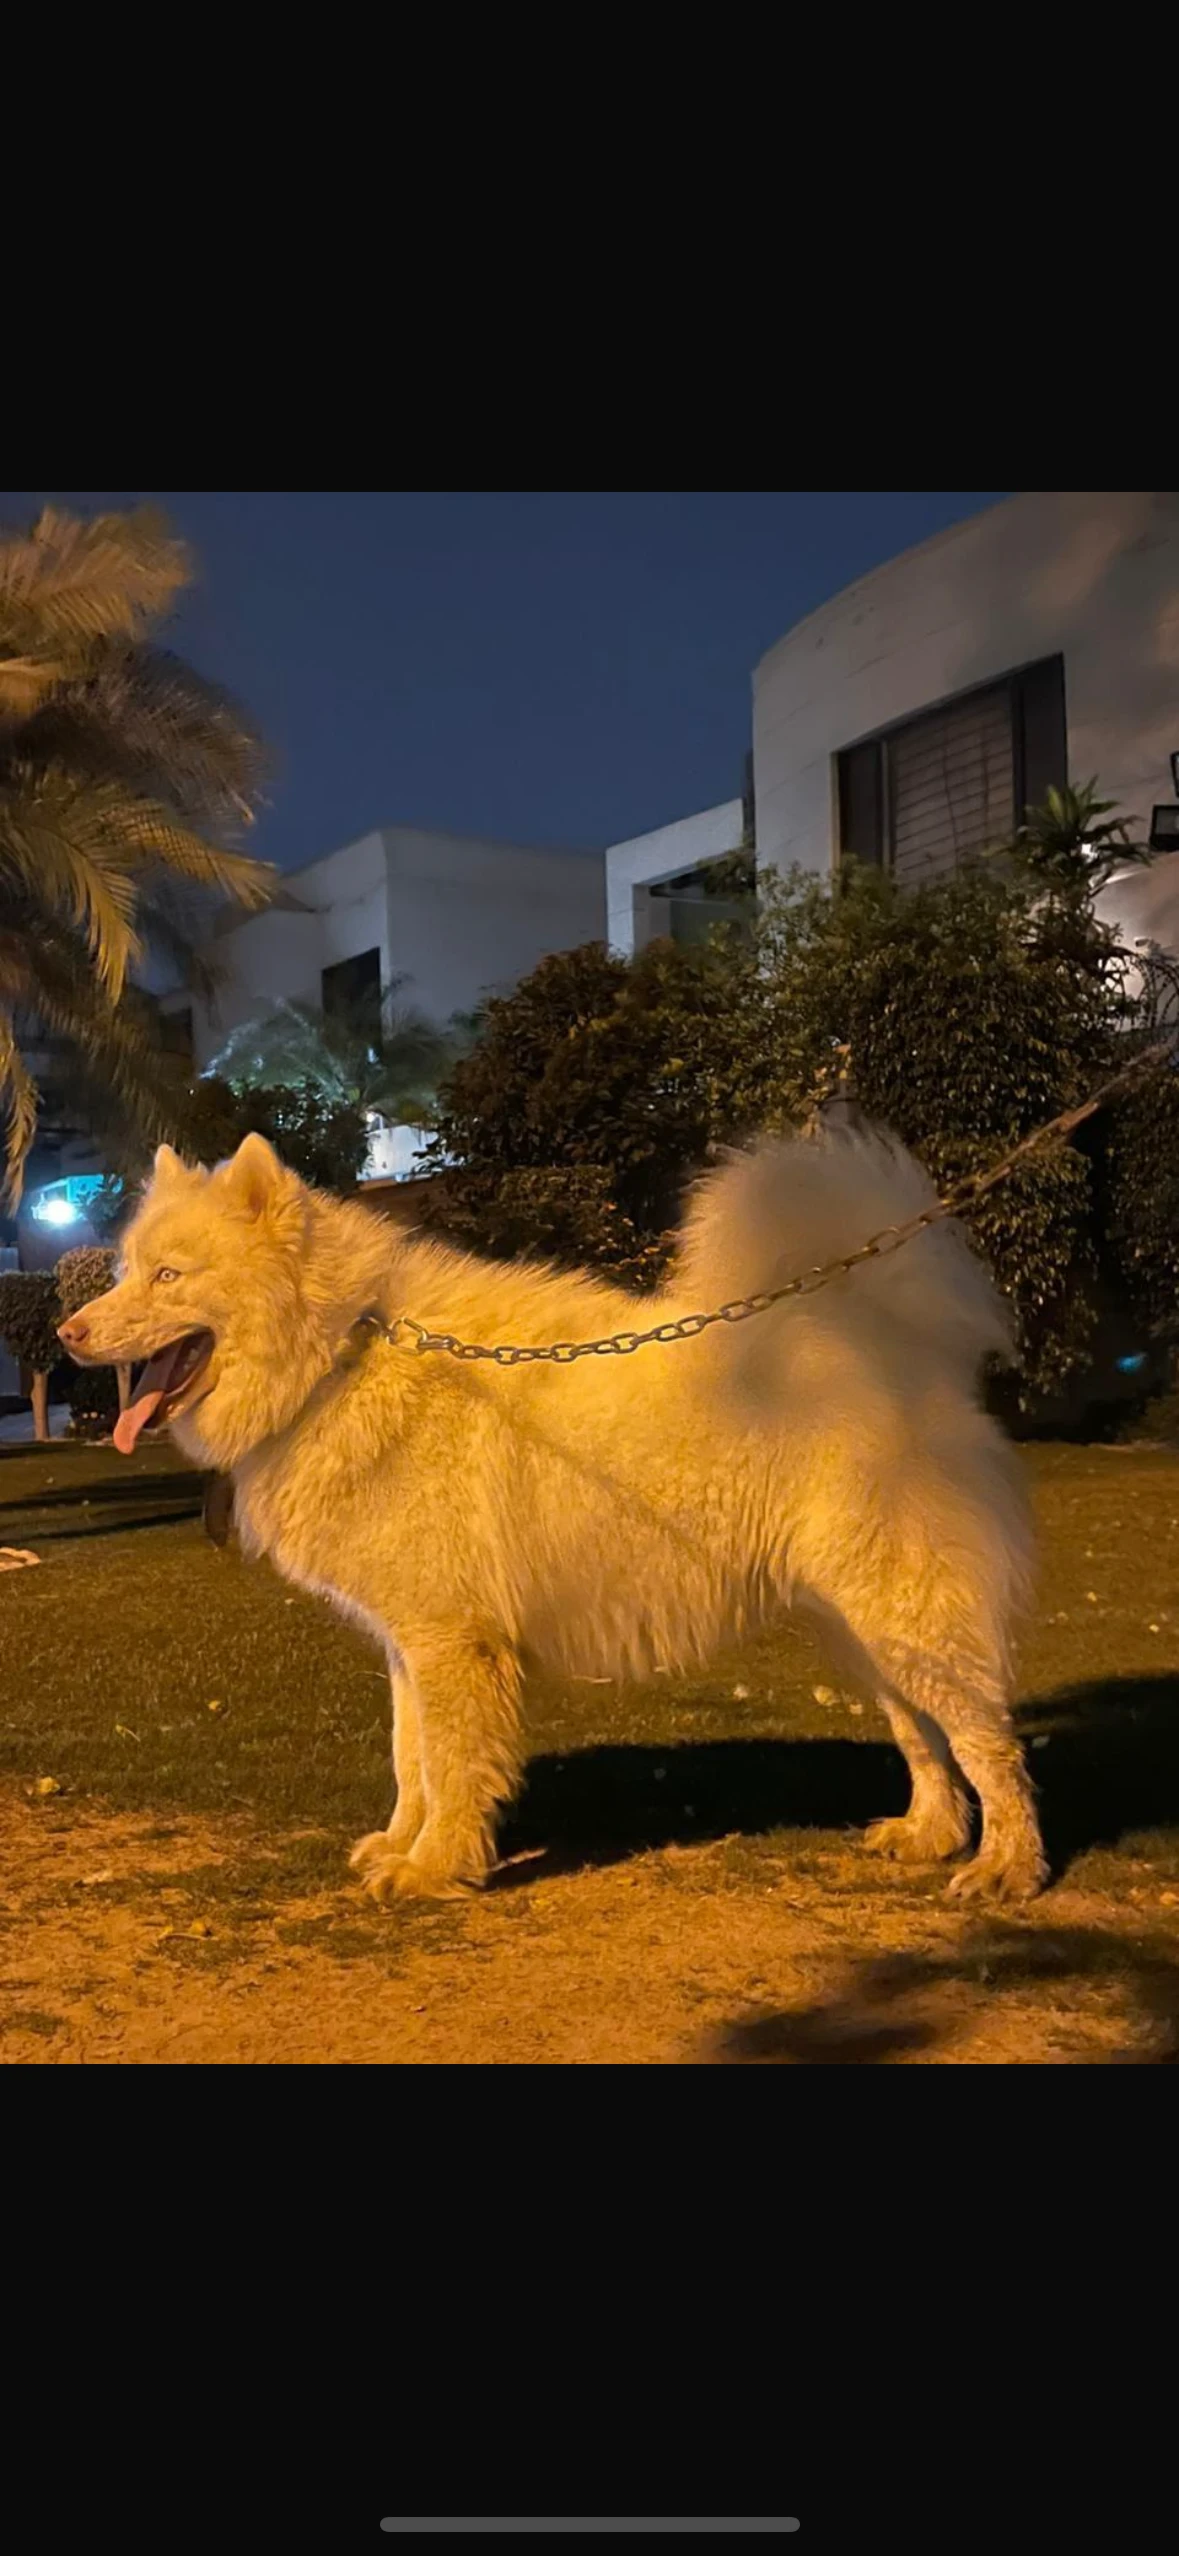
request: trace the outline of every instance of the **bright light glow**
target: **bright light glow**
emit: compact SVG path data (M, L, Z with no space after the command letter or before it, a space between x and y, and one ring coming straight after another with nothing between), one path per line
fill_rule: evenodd
M46 1194L31 1209L35 1220L58 1226L63 1226L78 1220L80 1211L67 1196Z

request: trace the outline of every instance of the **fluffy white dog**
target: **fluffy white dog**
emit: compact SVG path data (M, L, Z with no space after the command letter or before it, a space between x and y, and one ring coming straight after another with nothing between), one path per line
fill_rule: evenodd
M232 1474L243 1544L377 1634L391 1663L397 1796L390 1827L361 1840L352 1857L372 1894L437 1893L482 1880L493 1858L496 1811L517 1785L524 1750L522 1699L531 1662L585 1678L689 1666L788 1607L815 1622L840 1672L880 1700L913 1778L909 1812L869 1831L869 1845L911 1859L954 1857L970 1840L969 1784L982 1806L981 1844L951 1887L1030 1896L1046 1876L1033 1799L1009 1713L1012 1621L1027 1580L1031 1538L1017 1459L976 1396L982 1355L1009 1352L1008 1322L990 1280L958 1231L943 1223L888 1256L753 1320L629 1356L502 1369L391 1344L362 1320L373 1310L486 1343L590 1339L720 1304L836 1257L933 1200L916 1162L881 1135L829 1133L815 1141L765 1142L704 1180L691 1205L668 1287L644 1305L594 1279L470 1258L307 1189L256 1136L213 1173L187 1169L167 1147L124 1243L120 1283L61 1326L63 1340L83 1361L149 1360L117 1438L129 1450L146 1418L165 1417L190 1458Z

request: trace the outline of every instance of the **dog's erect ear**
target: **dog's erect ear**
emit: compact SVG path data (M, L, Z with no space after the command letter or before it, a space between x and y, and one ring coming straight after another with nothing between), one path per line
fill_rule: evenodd
M185 1174L186 1167L180 1157L168 1143L161 1143L155 1152L153 1169L154 1177L159 1180L170 1180Z
M255 1131L245 1136L231 1160L222 1167L221 1180L226 1194L238 1208L258 1217L277 1202L281 1193L292 1188L292 1178L266 1139Z

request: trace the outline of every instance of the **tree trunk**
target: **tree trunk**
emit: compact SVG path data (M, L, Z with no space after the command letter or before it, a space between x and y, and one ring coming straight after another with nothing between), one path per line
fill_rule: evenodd
M131 1375L131 1363L117 1363L116 1370L119 1410L121 1414L127 1409L130 1397Z
M48 1442L50 1436L48 1407L48 1371L34 1371L31 1382L31 1397L35 1439Z

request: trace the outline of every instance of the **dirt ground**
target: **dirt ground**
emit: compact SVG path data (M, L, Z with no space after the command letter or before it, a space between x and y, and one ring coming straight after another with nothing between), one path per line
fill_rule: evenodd
M0 1578L0 2056L10 2064L1163 2064L1179 2055L1179 1456L1161 1450L1034 1448L1027 1457L1041 1527L1041 1588L1021 1659L1019 1723L1040 1797L1054 1885L1030 1910L993 1911L947 1899L945 1872L882 1865L859 1842L864 1823L903 1808L906 1779L876 1709L838 1691L806 1635L786 1625L694 1678L661 1671L636 1688L596 1680L542 1683L530 1696L528 1781L501 1834L505 1862L481 1896L376 1909L347 1868L348 1845L391 1808L388 1684L374 1647L321 1606L202 1534L200 1481L165 1449L144 1447L126 1464L108 1449L57 1444L0 1459L0 1541L37 1557Z
M191 1912L208 1907L207 1874L255 1851L249 1830L187 1819L170 1837L149 1817L47 1809L11 1794L0 1807L5 1883L0 1906L0 2059L25 2064L541 2064L1156 2063L1174 2059L1179 2008L1179 1914L1144 1874L1131 1927L1125 1905L1064 1884L1019 1918L967 1919L945 1901L942 1880L871 1865L856 1847L825 1857L822 1877L796 1870L756 1887L730 1876L723 1844L659 1851L618 1867L545 1875L522 1858L470 1903L390 1911L373 1941L357 1940L361 1905L345 1886L328 1916L321 1896L285 1899L243 1927ZM701 1856L714 1864L713 1888L702 1890Z

